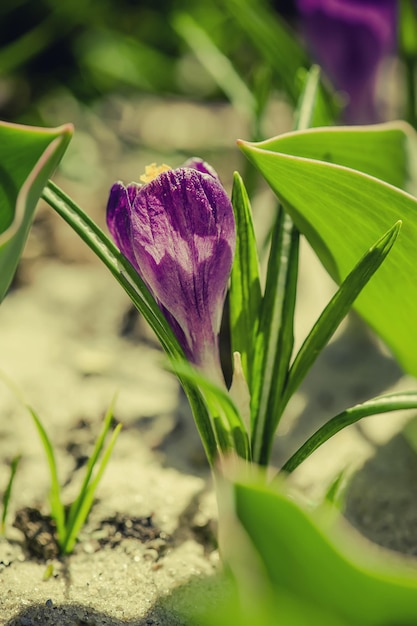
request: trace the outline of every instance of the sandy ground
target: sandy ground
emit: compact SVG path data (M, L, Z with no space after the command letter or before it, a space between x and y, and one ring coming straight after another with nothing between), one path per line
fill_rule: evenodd
M53 575L45 581L46 563L27 558L20 532L11 525L16 510L33 505L47 514L48 473L45 458L29 414L2 382L0 398L1 422L0 458L2 463L1 488L5 484L8 462L17 453L24 455L17 476L6 536L0 544L0 597L1 623L10 625L53 624L176 624L175 609L167 595L193 577L214 574L219 561L214 538L216 508L210 478L189 411L173 377L162 368L164 358L140 324L126 337L121 336L129 306L123 293L103 268L94 265L80 266L51 262L40 263L29 284L12 292L2 307L0 330L0 368L21 388L26 400L35 407L55 445L65 501L71 501L81 477L80 460L90 452L103 415L116 390L119 394L114 415L125 425L97 494L97 501L73 554L63 562L53 558ZM406 416L395 415L369 419L361 428L351 427L311 457L292 479L311 498L319 498L337 471L344 468L359 469L352 480L347 496L347 517L366 536L383 545L412 555L417 549L416 501L417 457L402 436L397 434ZM277 439L276 461L285 458L297 443L337 409L391 386L409 386L412 382L404 380L394 362L382 355L361 326L353 323L329 347L290 408L283 427L289 432ZM155 537L121 537L104 522L117 514L131 520L150 518Z
M149 330L129 314L129 301L116 283L62 224L41 207L14 289L10 293L0 310L0 368L20 389L26 401L36 409L55 447L65 503L71 501L82 478L83 462L91 451L103 417L115 392L119 392L114 415L124 426L97 494L97 500L73 554L65 560L51 559L52 575L47 576L47 563L28 557L21 532L12 525L17 510L34 506L47 515L49 480L44 454L29 413L0 380L0 495L6 484L10 459L22 453L9 514L5 540L0 541L0 623L9 626L56 625L133 626L182 624L175 608L175 594L188 580L215 574L220 562L215 542L216 506L210 476L188 407L173 376L163 370L164 359ZM346 517L361 534L380 545L408 555L417 554L417 455L400 431L411 413L375 417L343 432L314 454L290 479L311 499L319 499L338 472L347 467L351 477L346 497ZM278 465L325 420L350 405L389 390L416 387L355 317L351 317L321 356L288 410L275 446L274 462ZM307 247L303 247L296 331L298 344L334 288ZM101 221L107 186L120 175L121 166L113 164L107 178L100 170L100 155L95 153L98 180L91 186L81 187L78 179L75 196ZM89 123L107 147L113 140L109 130ZM126 179L135 178L132 153L125 158ZM80 162L70 153L66 174ZM198 145L181 147L190 154L198 154ZM214 583L208 602L215 601L218 590ZM245 131L234 127L229 131L237 136ZM229 174L235 166L232 158L226 169ZM68 177L65 188L71 194L71 182ZM81 130L81 139L88 143L87 135ZM124 131L120 121L116 132Z

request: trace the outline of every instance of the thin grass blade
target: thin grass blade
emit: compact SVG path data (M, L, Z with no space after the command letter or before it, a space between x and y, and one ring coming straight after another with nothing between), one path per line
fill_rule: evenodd
M250 123L254 123L257 107L256 100L247 86L237 72L230 60L218 47L204 28L188 13L181 12L174 15L172 22L175 29L187 44L201 64L209 73L233 105Z
M101 431L97 439L92 453L88 460L86 467L84 478L77 497L70 507L67 518L67 534L70 534L75 521L78 515L80 509L93 473L95 466L104 446L106 438L112 424L116 397L114 397L106 413Z
M63 550L64 554L68 554L72 552L79 533L92 507L96 490L106 468L108 463L118 436L122 428L122 424L118 424L113 432L108 445L102 457L98 470L93 479L88 485L85 491L82 499L80 508L78 510L71 529L67 536Z
M65 512L61 497L61 491L55 457L52 444L42 424L40 419L32 407L26 405L28 410L32 417L38 432L45 451L49 467L51 483L50 498L51 514L56 524L57 530L58 542L61 548L66 535Z
M299 350L289 371L289 375L280 409L282 411L300 384L318 356L350 309L359 294L383 262L397 239L401 226L400 220L380 238L366 253L347 277L323 311Z
M272 68L285 87L285 91L293 102L297 102L300 92L295 77L299 67L309 67L308 57L286 25L276 14L263 3L251 0L221 0L220 4L231 16L234 22L238 24L249 37L252 44L261 54L267 65Z
M5 531L6 522L14 481L17 469L21 459L21 455L16 455L12 460L10 466L10 474L9 479L4 492L2 499L2 514L0 526L0 535L4 535Z
M332 418L312 435L291 457L282 467L281 472L291 473L307 458L322 445L341 430L365 417L399 410L410 409L417 409L417 392L411 390L410 392L396 393L386 395L375 398L350 408L340 413Z

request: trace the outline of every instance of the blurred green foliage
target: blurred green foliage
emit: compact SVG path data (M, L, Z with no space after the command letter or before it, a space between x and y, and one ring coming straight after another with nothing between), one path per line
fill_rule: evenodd
M215 0L209 3L199 0L85 0L3 0L0 4L0 117L9 121L30 122L48 122L39 117L37 106L40 100L52 92L64 88L80 101L88 103L110 92L127 93L138 92L185 96L198 99L223 98L223 90L210 60L205 64L204 54L194 48L188 37L177 27L182 17L187 16L209 37L213 46L224 59L229 59L236 73L254 94L261 108L272 79L274 86L284 86L292 98L288 85L296 84L294 73L300 65L307 65L307 59L293 38L292 53L295 61L288 66L288 58L281 61L278 53L284 36L290 42L285 24L276 11L271 0ZM278 59L271 66L271 58Z

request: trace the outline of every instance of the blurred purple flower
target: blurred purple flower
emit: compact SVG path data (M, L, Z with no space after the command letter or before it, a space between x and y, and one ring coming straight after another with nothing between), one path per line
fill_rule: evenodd
M397 0L295 0L302 20L301 25L313 54L336 88L347 93L350 98L345 112L347 121L355 123L369 123L377 120L375 97L376 78L380 62L394 50L396 36L396 24Z
M232 205L214 170L200 159L191 159L179 168L149 166L141 179L145 184L131 183L125 187L121 182L115 183L111 190L107 208L107 223L111 234L120 250L133 265L152 293L177 337L188 359L216 380L222 379L219 355L218 338L224 302L234 254L236 234Z

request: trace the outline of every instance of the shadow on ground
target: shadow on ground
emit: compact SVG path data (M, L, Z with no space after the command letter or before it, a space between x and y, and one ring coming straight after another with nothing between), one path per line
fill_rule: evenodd
M345 516L358 531L372 541L386 548L405 554L417 556L417 456L402 434L398 434L384 445L376 446L374 454L352 478L347 489Z
M50 600L43 604L35 604L28 606L7 622L4 626L36 626L40 624L44 626L193 626L200 621L200 616L204 615L213 608L228 595L224 579L219 575L207 577L196 576L174 590L169 594L158 599L145 616L131 619L121 619L79 603L67 603L53 604Z

